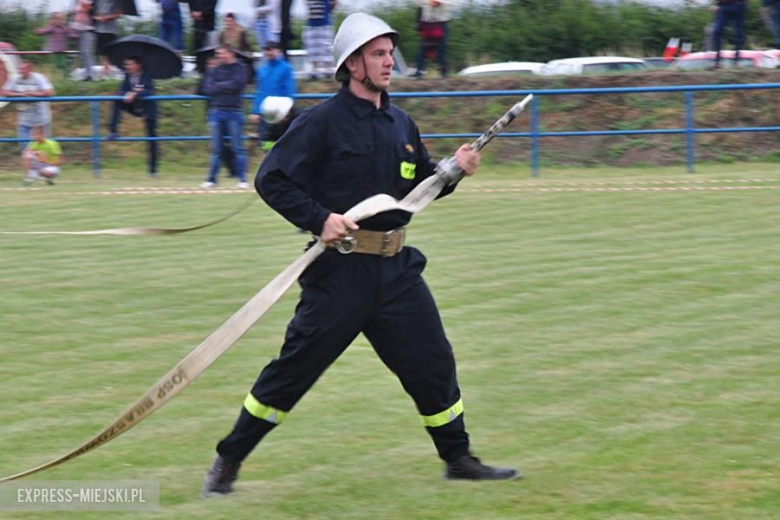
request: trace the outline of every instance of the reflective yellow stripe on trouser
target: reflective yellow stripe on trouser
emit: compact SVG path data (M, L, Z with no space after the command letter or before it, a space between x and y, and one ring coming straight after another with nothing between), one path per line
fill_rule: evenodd
M287 414L287 412L268 406L262 404L249 392L243 404L247 411L254 417L265 420L274 424L279 424L283 421Z
M459 415L463 413L463 403L461 398L453 406L439 413L428 416L422 416L423 422L426 427L439 427L449 423L456 419Z

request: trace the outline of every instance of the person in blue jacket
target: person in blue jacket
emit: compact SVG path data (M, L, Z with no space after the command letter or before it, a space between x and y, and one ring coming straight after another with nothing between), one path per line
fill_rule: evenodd
M136 117L143 118L145 122L147 137L156 138L157 118L157 109L156 102L147 98L155 95L151 73L144 66L140 56L134 55L125 59L123 65L125 76L119 93L124 99L115 101L109 127L109 133L108 140L112 141L118 138L118 127L122 110ZM157 176L158 156L157 140L149 140L148 145L148 161L149 175Z
M263 102L267 97L273 97L294 98L296 91L296 83L292 68L284 58L280 42L269 41L266 45L264 50L266 59L263 65L257 69L256 78L256 92L249 120L253 123L259 123L259 129L261 145L265 148L267 143L276 140L271 137L282 134L277 129L273 128L273 124L263 119L261 115Z

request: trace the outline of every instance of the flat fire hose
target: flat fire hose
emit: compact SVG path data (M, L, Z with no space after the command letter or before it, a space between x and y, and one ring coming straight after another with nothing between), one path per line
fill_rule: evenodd
M37 467L0 479L0 483L18 479L56 466L90 451L112 440L139 423L161 407L192 382L254 325L286 292L306 269L328 246L317 240L314 245L285 269L171 370L115 421L79 447L67 454ZM401 210L417 214L436 198L444 187L461 179L464 175L452 157L439 163L434 174L422 182L400 202L387 194L376 195L358 203L344 215L356 222L386 211ZM471 145L472 149L479 151L523 110L533 96L529 95L521 102L515 105L484 134Z
M136 227L118 228L97 230L81 231L0 231L0 235L118 235L122 236L135 235L159 235L178 234L201 229L226 221L241 212L258 198L254 195L237 208L226 215L217 219L204 224L183 228L166 228Z

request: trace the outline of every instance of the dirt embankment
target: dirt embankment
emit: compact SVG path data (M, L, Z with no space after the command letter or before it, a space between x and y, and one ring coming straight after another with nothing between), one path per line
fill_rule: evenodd
M540 130L548 132L609 130L684 129L685 125L684 93L680 92L657 93L560 95L540 97ZM393 88L398 91L530 90L735 84L780 84L780 70L747 70L707 72L675 72L659 70L646 73L625 75L502 78L399 81ZM546 137L540 140L541 163L548 165L664 165L685 163L685 135L638 135L624 136ZM716 128L780 126L780 89L756 89L752 90L703 91L693 94L695 128ZM402 102L415 104L409 107L423 132L477 132L482 130L512 104L513 99L469 97L471 98L431 98L425 107L416 101ZM695 138L696 159L710 161L780 160L780 132L698 133ZM499 161L515 159L527 160L530 154L529 139L499 139L486 152L490 159ZM513 124L509 131L522 132L530 131L530 117L525 116ZM437 143L432 148L445 153Z
M682 92L660 93L549 95L540 96L539 130L548 132L612 130L684 129L685 125L684 97ZM780 84L780 70L750 70L678 73L660 70L626 75L551 77L528 76L507 78L396 79L392 92L500 91L725 84ZM658 165L681 164L685 162L685 135L637 135L625 136L543 137L540 143L540 157L543 165ZM519 96L395 98L395 102L412 115L423 133L475 133L483 131L517 100ZM780 89L757 89L753 90L695 92L694 97L695 128L716 128L780 126ZM696 135L696 159L710 161L780 160L780 132L702 133ZM160 135L203 135L207 133L200 103L166 102L161 104ZM55 134L73 136L91 135L89 109L77 110L70 103L54 103ZM486 162L527 161L530 157L530 141L526 138L497 138L484 153ZM116 85L77 84L69 86L67 95L113 94ZM451 154L457 143L466 139L428 139L427 144L435 157ZM302 82L298 83L300 93L333 93L338 86L332 81ZM192 93L195 88L181 80L160 84L159 94ZM145 153L143 146L116 146L110 150L128 160L137 154L142 161ZM7 108L0 112L0 124L9 136L15 132L14 110ZM89 160L90 144L77 143L69 146L71 158ZM530 131L530 116L525 114L508 128L509 133ZM129 135L144 135L139 122L126 117L123 126ZM188 153L187 142L165 142L166 155L172 152ZM103 105L101 119L106 122L108 105ZM8 145L2 145L0 152L12 152ZM305 107L315 101L301 101Z

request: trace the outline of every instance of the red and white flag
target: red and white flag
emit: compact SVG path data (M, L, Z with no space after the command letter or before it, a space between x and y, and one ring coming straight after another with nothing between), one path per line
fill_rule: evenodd
M691 53L692 47L692 43L690 42L684 42L681 47L679 55L679 57L683 57Z
M680 38L670 38L663 52L662 56L665 61L672 61L679 50L680 42Z

